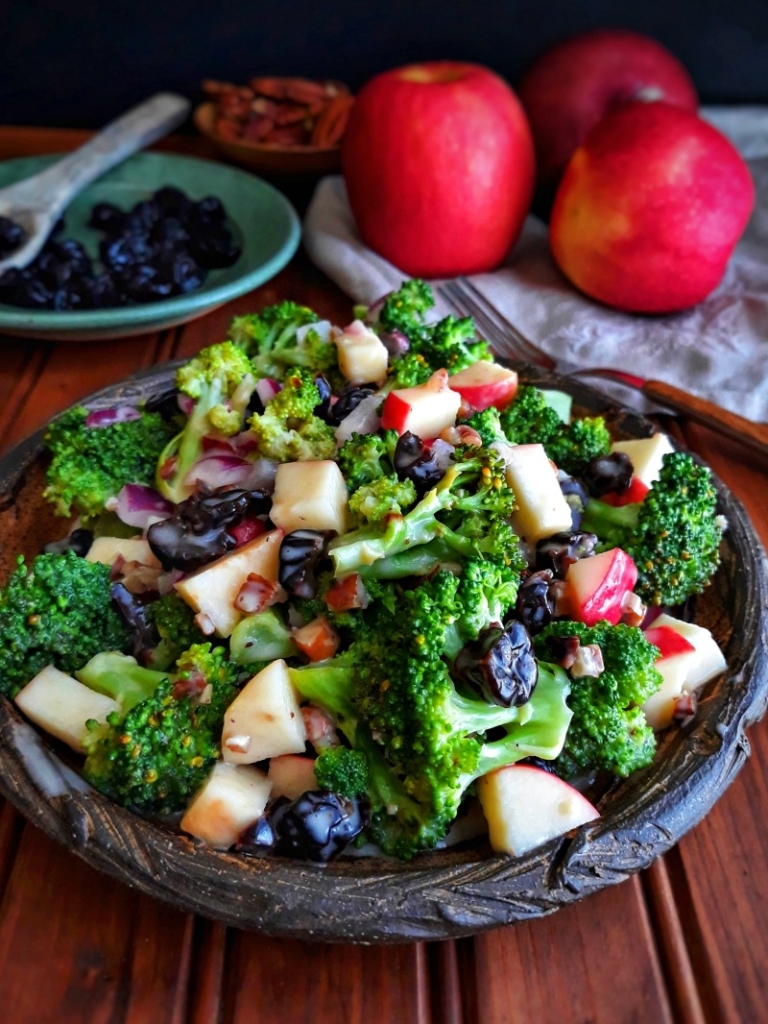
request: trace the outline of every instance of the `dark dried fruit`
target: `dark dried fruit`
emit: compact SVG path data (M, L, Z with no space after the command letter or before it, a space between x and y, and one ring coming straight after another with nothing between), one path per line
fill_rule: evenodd
M606 455L599 456L591 460L582 474L584 482L590 494L598 498L610 493L621 495L629 489L633 473L633 466L630 458L624 452L612 452Z
M150 526L147 532L147 539L151 549L165 569L193 570L218 558L235 547L237 542L229 529L240 523L245 517L267 513L271 505L271 499L264 491L231 490L211 493L197 493L179 504L174 515Z
M308 530L300 530L287 534L282 541L279 554L279 582L289 595L303 599L312 599L316 594L316 585L315 572L316 566L323 553L327 541L332 535L327 532Z
M369 813L366 801L349 799L322 791L308 791L291 802L286 797L275 801L267 815L244 832L237 846L238 852L255 854L269 852L282 856L324 863L336 857L368 825Z
M419 496L422 496L434 487L444 476L445 471L439 463L436 453L426 447L421 438L409 431L405 431L399 438L394 453L393 462L396 473L402 479L410 479L413 483Z
M553 572L545 569L533 573L523 580L518 591L516 606L517 614L530 633L535 635L543 629L552 619L555 613L555 600L552 592Z
M477 640L465 646L456 658L454 669L459 679L486 701L505 707L521 706L529 700L538 680L538 666L533 653L531 637L523 624L513 619L507 626L493 625L482 631Z
M575 531L559 533L539 541L536 546L536 569L550 569L557 579L564 579L569 566L580 559L592 555L596 546L598 538L594 534Z
M367 385L358 386L350 385L342 390L336 402L331 406L327 416L322 416L330 425L337 426L361 403L363 399L375 393L375 387Z

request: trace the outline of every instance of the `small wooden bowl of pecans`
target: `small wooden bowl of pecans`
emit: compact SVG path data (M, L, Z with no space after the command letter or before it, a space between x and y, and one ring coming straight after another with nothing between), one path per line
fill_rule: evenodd
M266 174L281 176L317 175L339 170L341 141L354 99L346 85L333 81L315 81L298 77L260 77L252 78L247 86L211 80L203 81L203 90L208 99L195 110L194 119L197 128L223 153L235 162Z

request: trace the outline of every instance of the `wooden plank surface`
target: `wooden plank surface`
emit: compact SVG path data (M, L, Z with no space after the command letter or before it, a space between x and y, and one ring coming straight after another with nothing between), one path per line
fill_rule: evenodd
M553 1024L627 1021L694 1024L768 1020L768 933L763 924L768 906L768 723L752 729L753 759L706 820L649 872L547 918L466 940L388 948L313 945L261 937L193 918L137 894L89 868L4 806L0 812L0 1003L12 1024L109 1022L113 1024L234 1024L306 1021L318 1024L375 1020L379 1024L491 1024L520 1021ZM15 443L73 401L138 369L191 353L222 338L231 317L285 297L304 302L336 321L349 316L350 302L299 254L290 267L254 293L177 330L114 342L58 345L0 338L0 447ZM689 430L685 436L744 501L763 537L768 537L767 468L706 432ZM0 129L0 159L25 153L63 151L84 138L84 133ZM184 152L196 152L194 140L182 139L171 144Z

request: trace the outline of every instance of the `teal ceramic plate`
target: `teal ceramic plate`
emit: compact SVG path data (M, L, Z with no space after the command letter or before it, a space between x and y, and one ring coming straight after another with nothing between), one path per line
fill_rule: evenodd
M93 204L108 201L126 210L162 186L171 185L184 190L194 201L213 194L225 204L235 240L243 251L234 266L210 272L203 286L190 294L150 303L103 310L71 311L28 310L0 303L0 333L60 341L88 341L120 337L164 329L191 320L265 283L287 264L297 249L300 238L300 221L293 207L277 189L249 173L210 161L162 153L138 153L84 189L66 209L64 237L73 237L83 242L91 255L96 255L100 234L86 226ZM0 162L0 188L38 172L60 157L46 156Z

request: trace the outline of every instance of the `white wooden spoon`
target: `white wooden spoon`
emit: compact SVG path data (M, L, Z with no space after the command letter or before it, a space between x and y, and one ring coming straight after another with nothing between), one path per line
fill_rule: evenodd
M88 142L47 169L0 190L0 215L9 218L23 228L27 236L23 244L0 262L0 273L10 268L24 268L36 257L62 212L78 192L93 180L135 152L149 145L180 125L188 115L191 105L185 97L171 93L158 93L109 124Z

